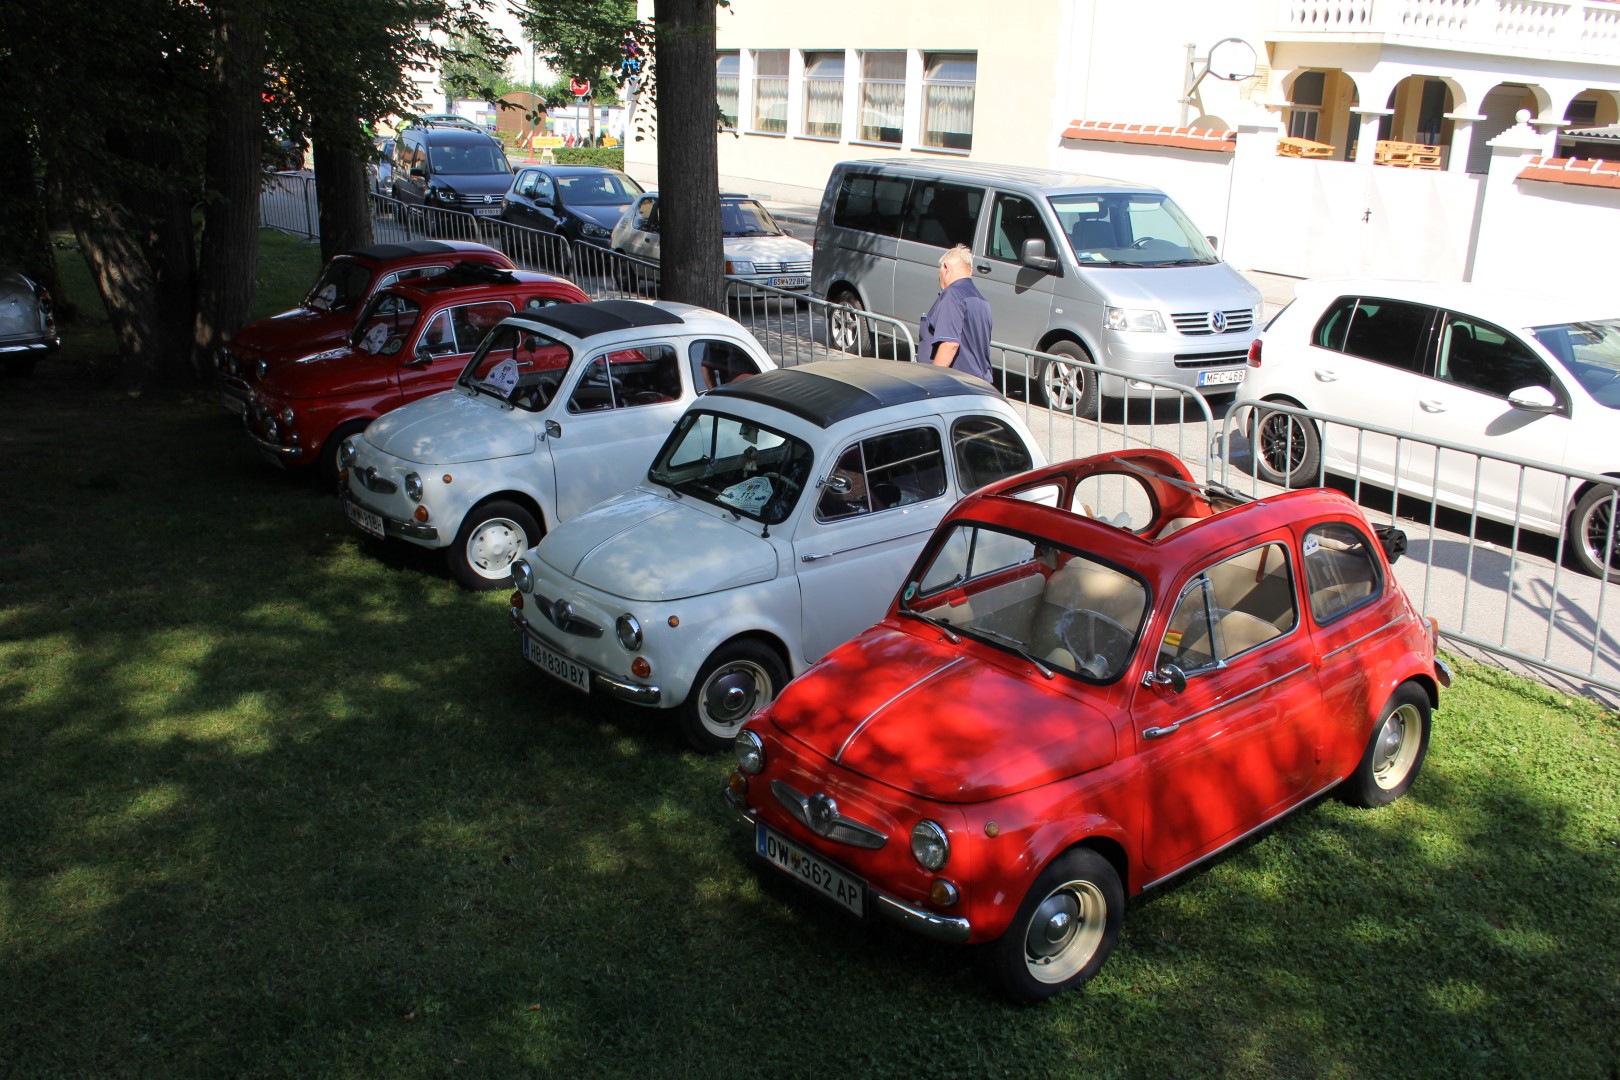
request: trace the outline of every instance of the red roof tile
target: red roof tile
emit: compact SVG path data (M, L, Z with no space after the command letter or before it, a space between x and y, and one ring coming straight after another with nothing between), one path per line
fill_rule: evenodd
M1577 159L1532 157L1517 178L1521 180L1530 180L1620 189L1620 161L1611 161L1603 159Z
M1235 132L1172 126L1118 123L1082 120L1074 120L1062 133L1062 139L1130 143L1185 148L1211 152L1230 153L1235 150Z

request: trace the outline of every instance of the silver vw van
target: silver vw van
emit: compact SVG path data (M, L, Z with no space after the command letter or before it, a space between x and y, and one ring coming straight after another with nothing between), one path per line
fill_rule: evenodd
M1017 354L998 354L1008 374L1035 380L1049 407L1095 413L1098 396L1123 397L1133 378L1150 377L1214 393L1236 391L1244 376L1247 351L1258 329L1262 300L1259 290L1223 261L1168 195L1148 185L1049 170L971 162L934 162L887 159L839 163L829 178L818 217L811 289L830 301L916 323L938 295L937 264L943 249L961 243L973 249L975 285L992 306L994 342L1098 363L1108 371L1097 386L1087 370L1046 362L1039 371L1027 370L1028 359ZM850 351L869 352L870 336L862 319L835 320L834 344Z

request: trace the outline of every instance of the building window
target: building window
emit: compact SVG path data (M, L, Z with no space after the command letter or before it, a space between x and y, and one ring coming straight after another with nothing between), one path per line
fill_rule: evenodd
M923 84L923 145L965 151L971 149L976 75L976 53L935 53L926 55Z
M735 130L737 126L739 86L739 54L735 52L721 52L717 54L716 67L717 102L720 119L720 125L723 130Z
M753 100L752 131L786 134L787 128L788 74L788 55L786 50L754 51Z
M860 139L864 141L900 144L902 135L904 110L906 56L904 52L862 52L859 111Z
M1301 74L1295 81L1292 89L1288 123L1288 136L1317 141L1324 89L1324 73L1319 71L1309 71Z
M804 58L804 135L836 139L840 137L844 95L844 52L806 52Z

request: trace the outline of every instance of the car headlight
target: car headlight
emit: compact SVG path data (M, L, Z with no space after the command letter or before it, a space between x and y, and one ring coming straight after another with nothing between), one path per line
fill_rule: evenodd
M911 851L915 859L925 868L931 871L938 871L945 865L950 853L949 841L942 827L933 821L925 819L917 823L911 831L910 842Z
M234 374L234 359L230 347L222 346L215 352L214 363L216 370L229 374Z
M278 417L282 423L289 428L293 426L295 419L295 413L291 406L284 406L279 412Z
M1129 309L1109 306L1105 308L1104 324L1106 329L1117 331L1165 332L1165 325L1158 311L1153 309Z
M605 238L611 236L611 229L587 222L582 222L580 226L581 235L601 238Z
M533 570L525 560L520 558L514 561L511 566L511 574L515 588L524 593L531 593L533 589Z
M350 468L357 456L358 449L357 444L358 436L350 436L340 445L338 456L339 467L345 469Z
M755 273L754 261L742 259L727 259L725 266L726 274L743 275L750 275Z
M404 488L407 495L413 502L421 503L423 495L423 484L421 476L414 472L410 472L404 478Z
M267 417L265 421L265 436L268 441L273 442L279 442L280 429L276 421L273 417Z
M615 623L616 636L621 646L631 652L639 651L643 642L642 628L638 620L632 615L627 613L619 616Z
M753 731L745 728L734 737L734 750L739 770L746 775L757 775L762 772L764 765L764 753L762 741Z
M266 377L268 369L268 362L266 358L261 358L255 366L255 373L257 378L262 380Z

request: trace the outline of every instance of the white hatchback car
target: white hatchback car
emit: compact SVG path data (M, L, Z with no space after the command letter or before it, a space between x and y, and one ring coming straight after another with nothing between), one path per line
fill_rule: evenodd
M726 385L701 398L680 419L639 486L558 527L514 567L513 617L526 659L576 690L664 709L680 707L683 731L693 746L709 752L724 749L748 716L776 696L788 679L882 616L896 588L938 521L961 496L995 480L1044 463L1044 455L1014 409L986 381L928 365L850 359L813 362Z
M813 250L807 242L787 234L758 200L735 194L720 195L722 235L726 274L754 284L803 292L809 288ZM658 193L641 194L626 210L612 231L611 246L615 251L658 263L661 252Z
M396 537L423 547L443 548L453 577L470 589L493 589L511 582L511 562L554 525L637 483L680 414L701 392L776 367L755 338L735 320L705 309L675 303L616 300L549 307L506 319L495 327L461 373L455 387L386 413L345 443L339 457L345 513L354 525L377 538Z
M1278 402L1337 417L1563 468L1620 475L1612 427L1620 418L1620 305L1601 300L1589 302L1455 283L1378 280L1323 281L1300 284L1293 302L1270 323L1250 350L1250 369L1235 406ZM1568 528L1566 545L1585 572L1620 581L1620 557L1609 551L1614 488L1571 480L1557 473L1435 448L1360 429L1257 409L1258 429L1251 425L1255 470L1265 481L1295 486L1315 484L1321 471L1348 476L1555 537Z

